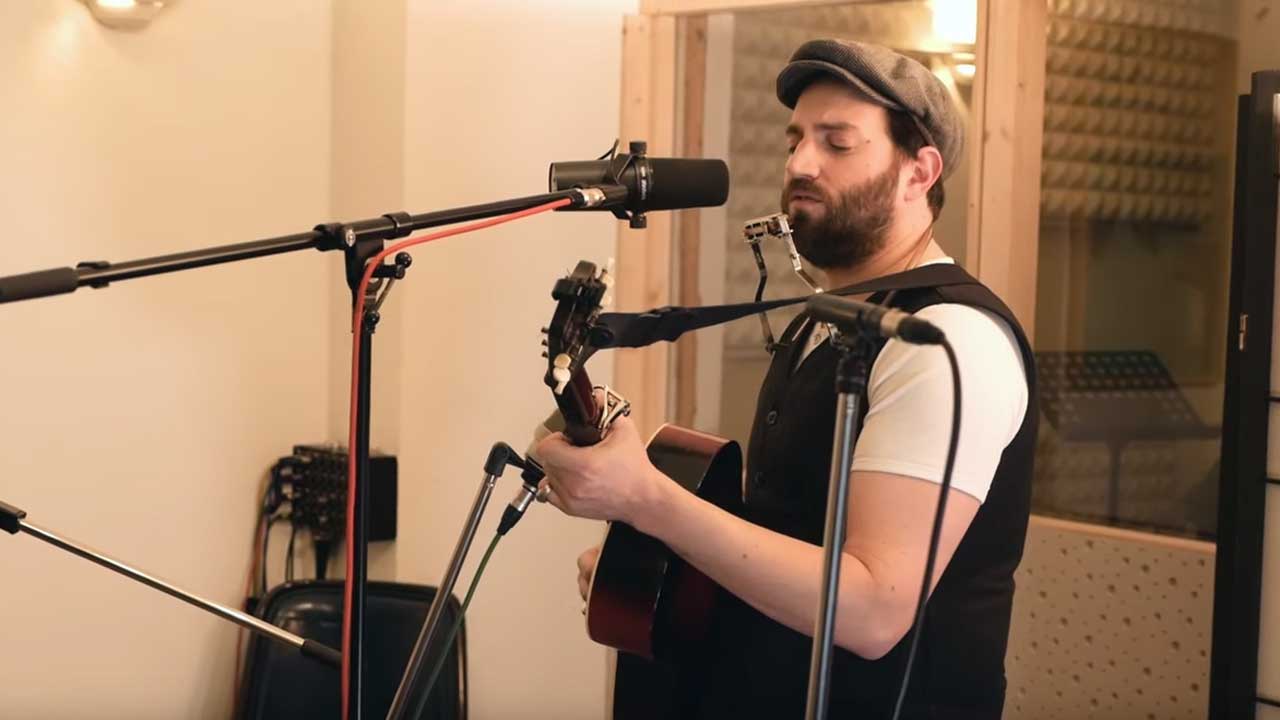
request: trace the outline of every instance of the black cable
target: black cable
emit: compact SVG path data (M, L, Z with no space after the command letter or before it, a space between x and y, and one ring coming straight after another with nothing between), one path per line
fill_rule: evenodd
M251 601L255 597L260 597L261 593L260 581L261 575L261 557L256 558L251 558L251 561L257 561L257 573L251 568L251 575L246 602ZM255 526L254 544L251 548L251 553L261 553L261 544L266 542L264 526L266 522L266 516L260 512L257 518Z
M283 465L283 458L272 467L269 481L263 489L258 518L257 528L262 531L262 546L260 552L259 577L254 579L260 583L259 591L261 595L265 595L267 588L267 548L272 522L271 517L280 504L278 495L279 489L280 475ZM262 530L264 523L266 528Z
M261 590L264 597L268 590L267 565L269 540L272 528L278 518L272 517L265 518L266 524L266 528L263 539L261 557Z
M315 540L313 531L313 548L315 563L315 578L322 581L326 578L328 561L330 556L332 544L329 540Z
M932 528L923 580L911 632L911 642L892 719L898 720L902 709L922 630L921 626L930 590L946 505L952 478L952 473L957 452L961 420L961 386L957 359L952 345L944 338L941 344L949 361L953 387L953 398L951 430L941 486Z
M287 555L285 563L285 581L292 581L294 577L294 550L298 527L291 516L289 520L291 528L290 536L287 548Z

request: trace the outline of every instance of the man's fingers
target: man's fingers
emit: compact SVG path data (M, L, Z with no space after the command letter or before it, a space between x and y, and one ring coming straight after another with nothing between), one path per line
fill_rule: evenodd
M581 597L586 600L588 596L591 582L601 549L600 545L587 550L580 554L577 560L578 572L578 584Z
M580 572L585 573L589 573L593 571L599 556L600 550L600 545L589 549L580 554L577 559L577 564Z

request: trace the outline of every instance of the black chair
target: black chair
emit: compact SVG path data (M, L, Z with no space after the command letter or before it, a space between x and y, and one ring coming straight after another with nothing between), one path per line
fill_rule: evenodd
M280 643L254 635L250 638L236 716L242 720L341 720L340 671ZM436 591L433 587L385 582L369 582L366 599L364 717L385 718ZM262 600L258 616L299 636L339 649L341 645L343 586L341 581L310 581L285 583L271 590ZM448 653L444 667L421 717L425 720L467 720L465 634L463 626L451 647L441 650ZM450 598L443 615L444 629L452 626L461 611L456 598Z

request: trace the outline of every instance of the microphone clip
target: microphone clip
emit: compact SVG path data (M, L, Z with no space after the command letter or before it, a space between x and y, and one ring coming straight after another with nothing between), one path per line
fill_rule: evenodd
M623 176L633 165L638 189L637 196L631 207L616 206L610 209L613 215L620 220L627 220L631 229L643 229L647 227L647 218L644 212L637 208L642 207L641 203L649 194L652 180L651 169L646 157L647 149L647 141L630 141L629 152L620 156L616 152L619 143L616 141L607 156L610 161L606 172L613 184L621 186L625 184Z

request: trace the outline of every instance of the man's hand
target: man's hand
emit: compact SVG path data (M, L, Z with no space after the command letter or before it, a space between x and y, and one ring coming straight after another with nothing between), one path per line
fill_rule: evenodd
M674 483L651 464L634 423L624 415L613 422L607 435L600 443L587 447L575 447L561 432L551 435L540 442L534 451L545 469L551 490L547 500L565 513L582 518L625 522L643 530L644 521L653 515L665 492Z
M589 591L595 568L603 546L598 545L583 552L577 559L578 575L578 587L582 600L587 601Z

